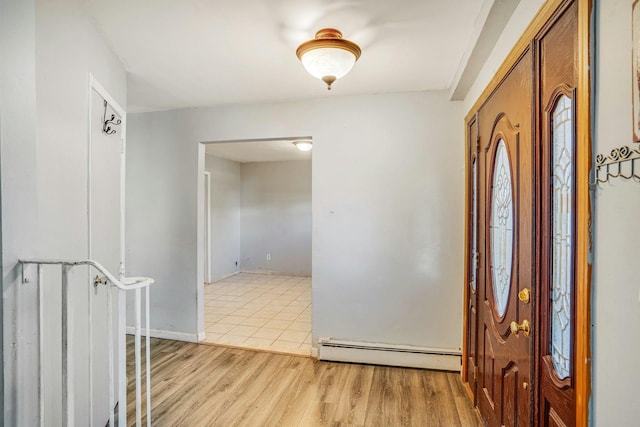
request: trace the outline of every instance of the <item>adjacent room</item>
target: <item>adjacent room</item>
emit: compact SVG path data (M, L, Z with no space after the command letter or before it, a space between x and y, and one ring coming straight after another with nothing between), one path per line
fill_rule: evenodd
M204 202L205 210L205 271L204 275L205 319L205 343L227 345L295 354L309 355L311 348L311 230L312 218L311 154L312 140L288 138L287 139L206 143L205 148Z

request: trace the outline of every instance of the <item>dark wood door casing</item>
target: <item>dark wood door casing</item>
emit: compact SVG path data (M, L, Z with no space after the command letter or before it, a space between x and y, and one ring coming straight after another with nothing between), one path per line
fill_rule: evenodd
M466 312L465 343L467 350L466 372L465 379L475 407L477 403L477 384L478 378L477 355L477 333L478 323L477 319L478 307L478 263L482 256L478 242L478 208L479 198L478 194L479 182L479 164L478 155L479 145L478 124L477 117L476 116L467 124L467 157L469 174L467 186L470 188L467 213L467 229L471 240L467 246L466 267L469 278L466 288Z

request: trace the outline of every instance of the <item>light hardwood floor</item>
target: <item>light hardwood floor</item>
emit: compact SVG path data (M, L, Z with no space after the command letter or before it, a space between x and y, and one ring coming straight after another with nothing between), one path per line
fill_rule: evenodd
M231 348L152 339L152 425L157 426L327 426L477 426L481 425L463 388L458 374L426 370L314 361L310 358ZM135 397L133 367L133 346L130 338L128 349L129 391L128 414L129 426L135 422Z

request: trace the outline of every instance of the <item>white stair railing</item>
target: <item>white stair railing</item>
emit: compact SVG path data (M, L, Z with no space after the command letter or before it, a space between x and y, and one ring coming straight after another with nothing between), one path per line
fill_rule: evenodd
M18 261L22 266L22 284L32 285L28 271L28 266L37 265L37 311L38 315L37 328L39 360L38 367L39 382L38 386L39 426L49 425L44 419L43 372L44 356L43 333L44 326L43 309L43 285L44 273L43 265L60 265L62 270L61 281L62 307L61 313L62 337L62 426L71 426L83 424L74 422L73 355L73 336L69 332L70 321L69 316L70 299L69 286L69 272L75 266L91 266L105 277L96 277L93 285L103 284L107 286L109 398L109 427L116 426L114 416L115 400L113 330L112 288L117 288L119 312L117 338L118 372L118 424L127 426L126 325L126 293L133 290L135 297L134 305L135 327L135 375L136 397L136 425L141 426L141 372L141 290L145 290L145 306L146 416L147 426L151 426L150 332L150 316L149 287L154 283L153 279L142 277L125 277L117 278L98 262L91 260L60 260L26 259ZM93 349L89 350L89 394L90 418L89 425L93 425L93 382L92 377ZM91 301L89 301L89 322L91 322ZM89 326L89 342L91 342L91 330Z

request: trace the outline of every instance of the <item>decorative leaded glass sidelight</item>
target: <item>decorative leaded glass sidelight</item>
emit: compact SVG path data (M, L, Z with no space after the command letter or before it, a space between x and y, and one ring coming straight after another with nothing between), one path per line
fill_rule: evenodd
M571 310L573 275L573 149L573 122L572 101L568 96L560 96L552 113L552 159L551 168L552 202L551 283L552 287L551 296L551 355L554 367L559 378L569 378L571 366Z
M493 172L493 182L491 200L491 212L490 225L492 282L497 313L501 317L505 315L510 290L512 266L514 230L512 182L512 176L507 149L504 140L500 139L497 146Z
M473 177L472 196L472 240L471 263L471 284L473 292L476 292L477 271L478 267L477 262L478 260L477 255L477 223L478 211L477 188L477 160L474 156L472 170Z

